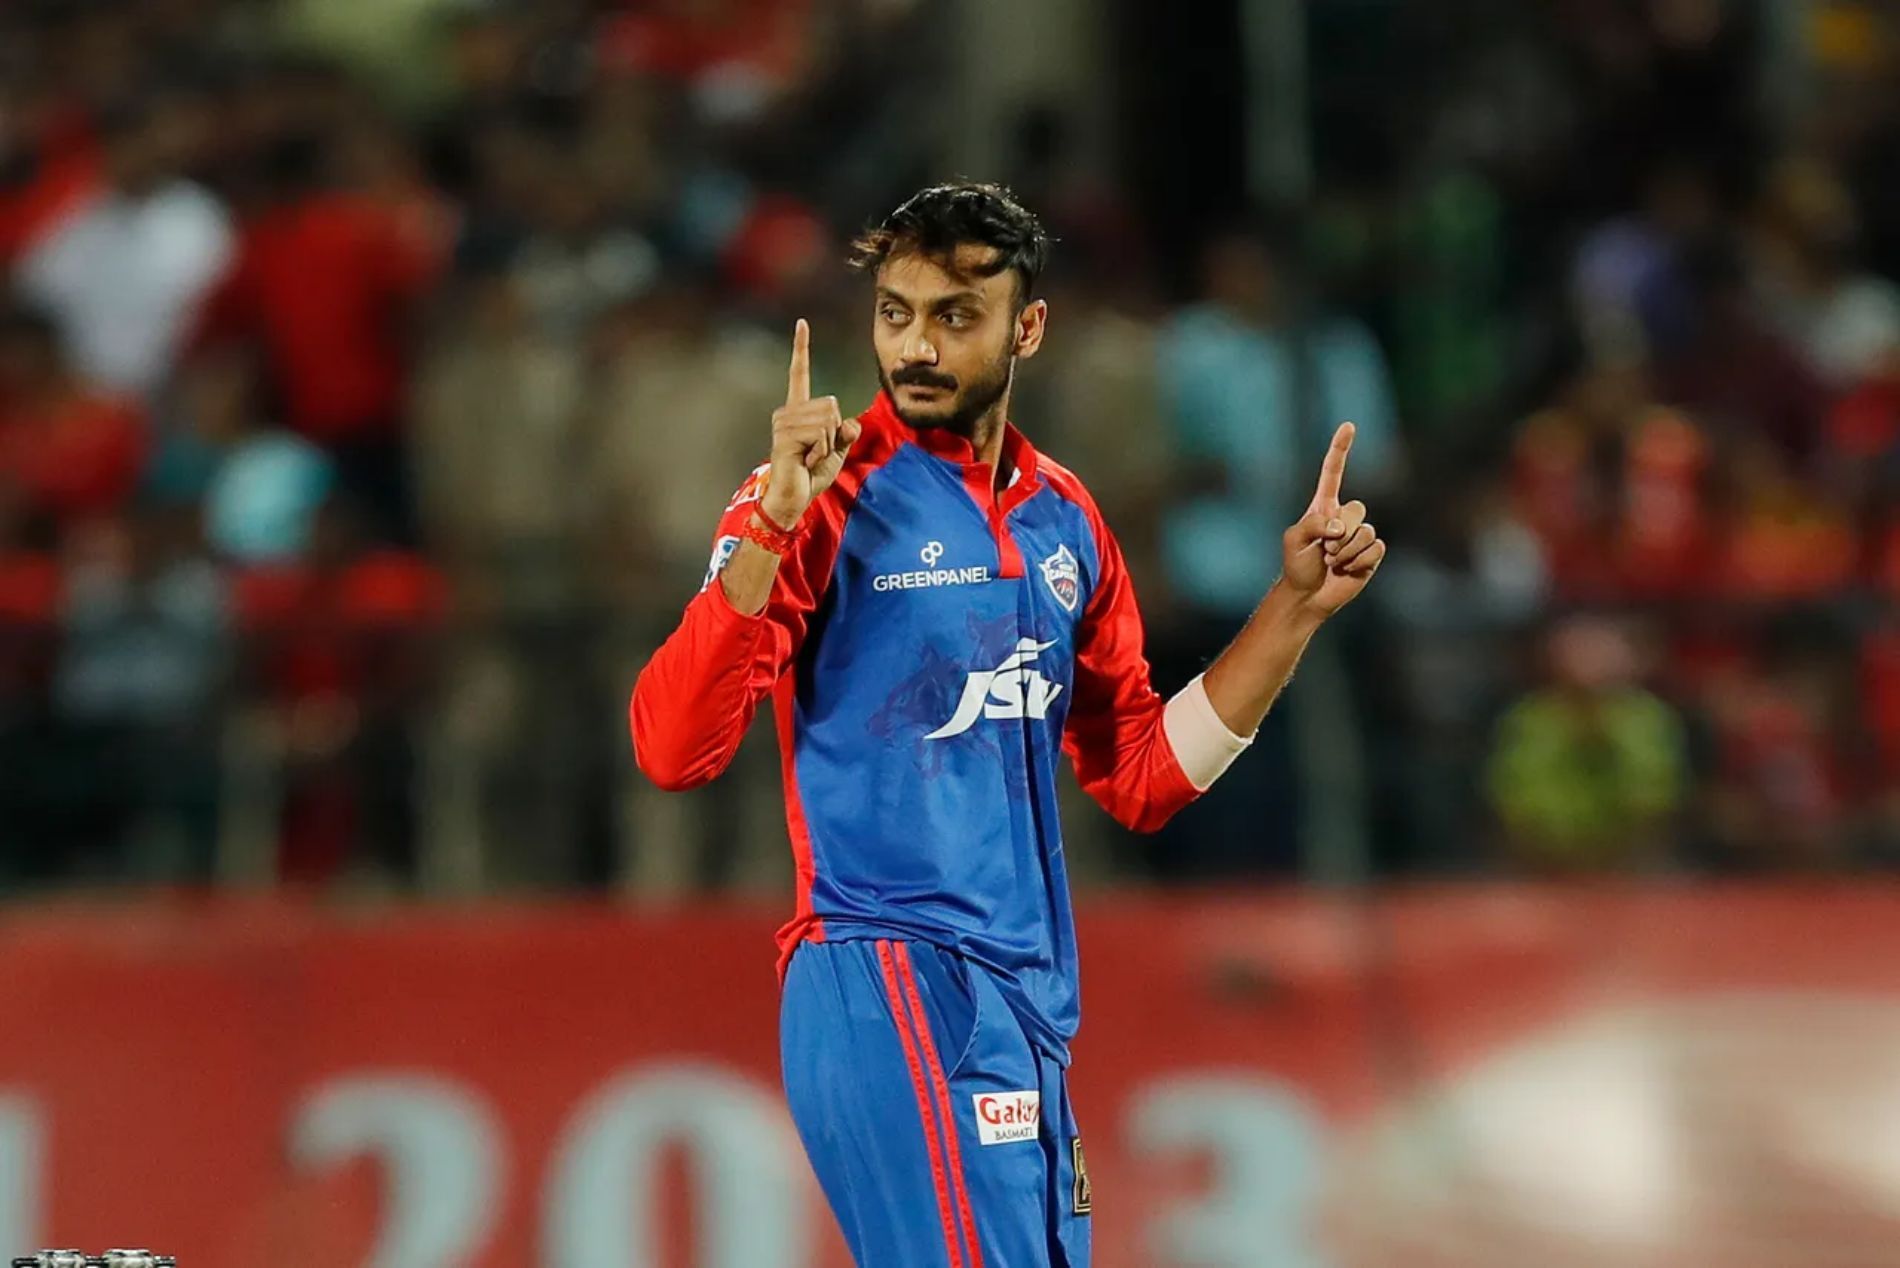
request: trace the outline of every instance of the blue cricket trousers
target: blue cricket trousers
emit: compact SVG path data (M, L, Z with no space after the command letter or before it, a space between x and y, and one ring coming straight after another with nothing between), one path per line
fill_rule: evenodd
M921 941L861 940L802 944L788 966L782 999L781 1038L783 1078L792 1116L823 1190L860 1268L1088 1268L1090 1261L1089 1185L1062 1065L1033 1046L985 969Z

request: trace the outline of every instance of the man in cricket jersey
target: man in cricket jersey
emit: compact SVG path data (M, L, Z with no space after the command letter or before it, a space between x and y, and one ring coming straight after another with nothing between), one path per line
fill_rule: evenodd
M1013 376L1041 348L1051 314L1036 290L1049 245L1039 221L998 186L953 183L920 191L857 242L855 263L872 278L871 334L884 389L865 412L847 418L834 397L811 395L808 325L794 328L786 404L770 420L770 460L747 477L717 524L711 569L679 626L641 673L630 703L634 750L644 772L669 790L700 786L725 770L758 708L769 700L778 730L797 891L795 914L780 933L782 1075L793 1118L831 1206L862 1268L1082 1268L1089 1263L1091 1192L1066 1074L1080 1013L1077 951L1057 810L1056 771L1065 752L1084 788L1128 828L1151 831L1210 786L1244 750L1318 628L1364 589L1386 553L1360 501L1340 501L1353 427L1338 428L1307 511L1278 542L1283 571L1229 647L1196 679L1166 698L1151 686L1135 595L1116 540L1078 477L1038 450L1009 417Z

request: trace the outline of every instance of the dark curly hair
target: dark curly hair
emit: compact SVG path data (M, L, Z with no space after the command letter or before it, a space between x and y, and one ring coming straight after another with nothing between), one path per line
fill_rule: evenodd
M851 267L873 272L893 256L918 253L956 274L965 271L954 267L957 248L968 243L993 248L997 257L975 272L987 278L1011 269L1019 276L1018 303L1027 303L1049 258L1050 240L1039 218L1023 206L1009 189L992 183L956 182L929 187L914 195L852 243Z

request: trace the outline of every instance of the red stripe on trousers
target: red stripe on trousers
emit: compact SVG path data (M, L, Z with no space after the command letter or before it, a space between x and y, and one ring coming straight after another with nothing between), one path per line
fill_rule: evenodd
M941 1221L951 1268L964 1268L951 1208L951 1200L937 1127L917 1045L908 1021L908 1014L899 985L890 942L880 939L875 943L893 1013L909 1068L924 1129Z
M950 1175L958 1210L970 1256L972 1268L983 1268L983 1260L964 1177L954 1116L945 1075L915 980L907 945L899 943L895 948L901 975L917 1032L921 1041L944 1125Z

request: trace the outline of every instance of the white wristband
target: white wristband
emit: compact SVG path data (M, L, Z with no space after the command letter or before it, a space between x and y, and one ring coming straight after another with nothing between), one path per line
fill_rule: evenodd
M1164 714L1164 732L1177 759L1191 783L1200 791L1206 791L1253 741L1253 736L1236 736L1219 717L1207 695L1202 676L1197 676L1168 702Z

